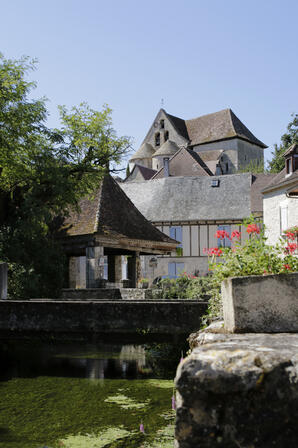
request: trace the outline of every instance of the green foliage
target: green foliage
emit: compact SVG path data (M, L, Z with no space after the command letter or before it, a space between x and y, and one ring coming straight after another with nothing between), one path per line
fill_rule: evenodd
M265 168L264 169L264 164L263 160L258 160L260 161L252 161L247 165L244 167L240 167L238 171L239 173L243 173L250 172L255 174L259 173L263 173L267 172Z
M271 161L270 160L268 164L270 173L277 173L281 171L284 167L285 163L283 155L286 150L293 144L298 142L298 114L292 114L292 121L288 124L287 129L288 132L282 135L281 139L281 143L279 145L275 144L274 147L274 152L272 153L273 157Z
M62 126L61 130L49 130L44 123L48 115L45 98L35 100L30 97L35 84L27 80L28 74L35 68L36 62L27 58L16 60L7 60L0 54L0 204L1 208L0 225L0 258L10 264L10 296L26 297L47 296L56 293L63 285L65 260L61 254L61 249L55 239L58 223L54 217L67 215L70 208L78 208L78 202L82 197L92 193L98 186L99 181L106 172L113 171L130 146L130 140L126 137L118 138L112 126L111 111L106 105L101 112L91 109L85 102L69 111L63 106L59 107ZM114 164L110 170L109 163Z
M213 288L213 277L198 277L190 275L183 273L176 279L163 279L159 282L158 287L161 288L161 298L166 299L187 299L202 300L206 299L206 296L210 296L211 292Z

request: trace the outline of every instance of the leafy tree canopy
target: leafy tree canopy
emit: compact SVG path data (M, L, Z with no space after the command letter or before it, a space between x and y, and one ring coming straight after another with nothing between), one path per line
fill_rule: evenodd
M109 171L117 171L113 167L120 162L130 147L130 138L117 136L112 126L111 111L106 104L101 111L92 110L85 102L69 111L64 105L59 107L61 122L61 129L49 129L46 125L47 115L46 98L32 99L31 94L37 84L27 79L28 75L36 66L36 61L25 57L19 60L8 60L0 53L0 206L2 211L0 221L0 258L11 263L11 269L16 275L13 290L17 290L19 295L47 294L53 292L51 285L61 285L63 270L59 264L59 249L54 238L53 217L66 214L70 207L78 207L79 198L92 193L97 187L102 176Z
M268 163L269 167L269 171L273 173L277 173L281 171L284 167L285 163L283 155L286 150L293 144L298 142L298 114L292 114L292 121L288 124L286 133L282 135L281 139L281 143L279 145L275 144L274 147L274 152L272 152L273 157L271 161Z

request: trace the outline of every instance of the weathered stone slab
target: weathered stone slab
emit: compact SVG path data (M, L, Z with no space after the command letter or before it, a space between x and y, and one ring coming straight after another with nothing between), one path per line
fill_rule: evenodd
M222 284L222 294L225 329L231 332L266 332L270 333L279 332L298 332L298 273L293 273L289 274L240 277L227 279Z
M297 429L298 413L298 334L230 334L203 332L192 339L193 345L197 345L189 356L179 365L176 378L177 396L176 440L175 448L212 448L216 447L227 448L281 448L298 446L298 433Z
M118 288L113 289L99 288L74 289L73 289L69 288L70 289L62 289L62 300L78 300L80 301L85 300L91 301L89 300L121 300L121 294Z
M104 333L108 334L117 333L128 333L133 334L145 331L148 334L164 333L169 335L180 334L186 334L200 327L201 323L201 318L206 312L207 304L190 300L153 301L139 300L72 300L34 299L30 300L0 300L0 333L41 332L69 333Z

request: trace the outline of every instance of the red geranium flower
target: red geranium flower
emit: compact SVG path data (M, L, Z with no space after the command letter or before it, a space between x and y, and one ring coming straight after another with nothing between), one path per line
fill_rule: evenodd
M283 265L286 270L291 270L291 266L289 264L285 264Z
M241 236L241 232L237 231L233 231L231 235L231 239L236 238L239 240Z
M246 232L249 234L254 233L259 234L260 232L260 228L255 224L249 224L246 229Z

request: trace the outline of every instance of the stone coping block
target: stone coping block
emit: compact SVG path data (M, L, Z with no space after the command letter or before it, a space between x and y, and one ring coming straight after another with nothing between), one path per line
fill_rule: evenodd
M260 276L253 276L229 278L222 282L222 295L224 322L225 329L230 332L278 333L279 332L298 332L298 272L296 273Z
M119 288L110 289L102 288L97 288L75 289L70 288L68 289L62 289L62 300L77 300L81 301L88 300L121 300L122 298Z
M193 335L192 353L179 364L175 381L176 387L177 416L176 421L175 448L227 448L240 447L245 448L298 447L297 423L298 419L298 334L228 334L220 333L220 323L215 333L203 331Z

